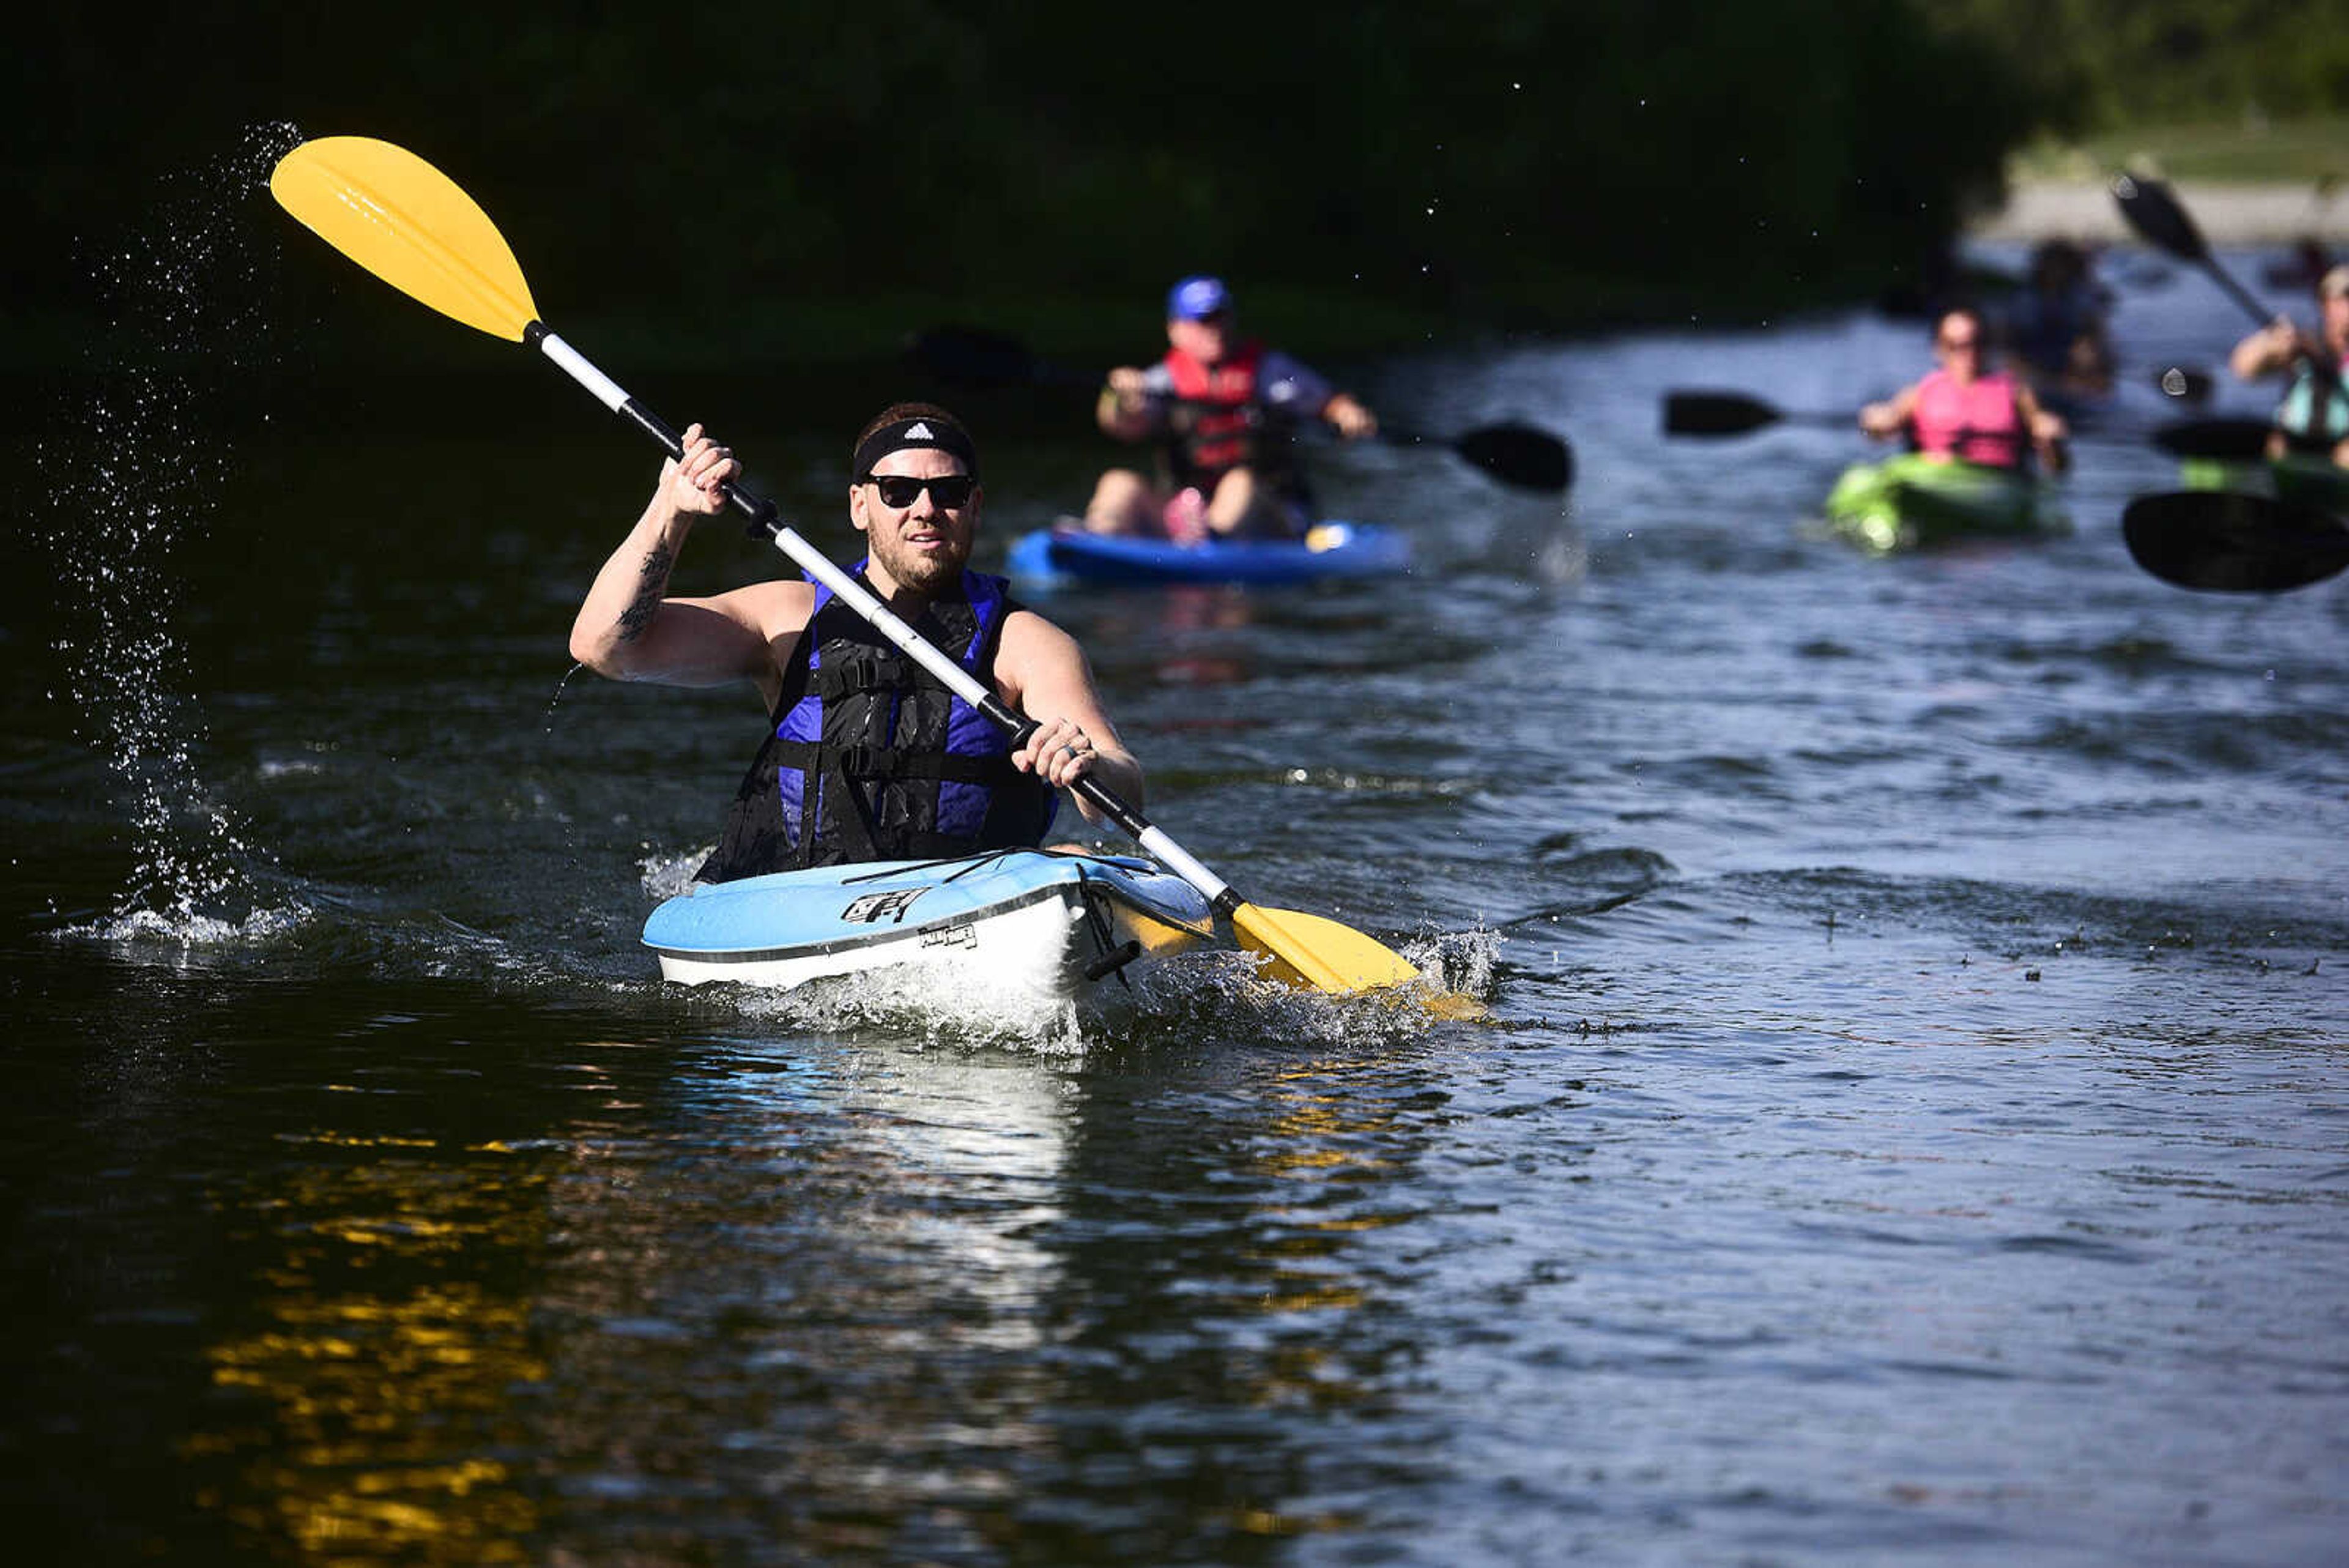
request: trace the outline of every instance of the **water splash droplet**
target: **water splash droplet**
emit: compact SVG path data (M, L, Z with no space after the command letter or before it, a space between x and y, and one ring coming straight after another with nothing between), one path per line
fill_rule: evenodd
M300 908L268 908L255 873L270 868L201 765L205 734L179 628L182 584L171 563L181 544L201 542L233 457L233 445L207 425L200 379L249 371L271 355L270 296L254 227L239 215L280 154L300 139L292 126L254 127L234 152L170 180L153 213L90 271L104 289L98 333L87 356L89 389L62 434L35 442L34 462L46 503L32 532L52 565L64 633L51 646L65 668L51 698L67 703L74 732L104 758L131 834L132 869L110 918L85 930L114 940L157 938L207 944L270 935L304 918Z

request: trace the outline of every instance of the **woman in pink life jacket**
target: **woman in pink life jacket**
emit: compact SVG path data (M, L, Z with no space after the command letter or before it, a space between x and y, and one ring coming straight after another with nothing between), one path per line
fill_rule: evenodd
M1157 442L1161 455L1155 478L1122 467L1104 472L1086 510L1085 526L1093 533L1167 537L1186 545L1215 539L1286 539L1302 536L1315 521L1311 496L1295 451L1295 432L1301 423L1320 419L1349 441L1376 435L1377 421L1365 406L1293 358L1237 335L1228 292L1221 280L1205 275L1185 278L1169 292L1166 326L1170 349L1157 364L1111 370L1096 408L1097 423L1113 440Z
M2059 445L2069 434L2064 419L2041 406L2028 386L2008 372L1985 370L1984 327L1979 313L1961 306L1942 314L1936 327L1935 351L1940 368L1889 400L1867 405L1859 411L1859 427L1873 438L1889 439L1907 433L1920 454L1942 461L1959 460L1993 467L2022 469L2032 452L2049 472L2062 467Z

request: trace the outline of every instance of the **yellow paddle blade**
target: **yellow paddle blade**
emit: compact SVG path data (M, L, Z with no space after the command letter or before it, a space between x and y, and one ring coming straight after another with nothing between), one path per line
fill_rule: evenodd
M436 310L494 336L520 342L537 314L518 262L487 214L449 178L412 152L380 140L343 135L304 141L278 161L270 180L271 192L293 216L364 268Z
M1406 960L1372 939L1335 921L1302 912L1242 904L1232 912L1231 921L1243 947L1272 958L1271 973L1288 983L1340 993L1397 986L1415 979L1420 971Z

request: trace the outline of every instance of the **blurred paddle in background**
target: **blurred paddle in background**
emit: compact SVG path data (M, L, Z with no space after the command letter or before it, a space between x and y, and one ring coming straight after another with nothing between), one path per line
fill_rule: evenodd
M2201 268L2250 315L2264 324L2274 315L2251 294L2216 260L2198 225L2165 182L2152 177L2124 173L2115 177L2110 188L2126 221L2144 240L2177 257Z
M2245 288L2216 258L2193 218L2164 181L2125 173L2115 177L2110 188L2127 222L2147 242L2200 267L2252 318L2266 325L2277 317ZM2338 387L2338 370L2318 356L2305 357L2312 370L2320 379Z
M2150 439L2155 447L2178 458L2235 462L2254 462L2264 459L2272 427L2265 421L2244 418L2214 418L2175 422L2155 431Z
M1665 434L1702 438L1734 437L1781 423L1857 429L1857 412L1785 411L1762 400L1734 391L1685 389L1666 393L1662 410L1662 425Z
M2143 496L2130 503L2123 514L2123 535L2133 558L2151 575L2179 587L2199 591L2267 593L2288 591L2327 578L2349 565L2349 527L2337 518L2312 509L2248 493L2214 491L2187 491Z

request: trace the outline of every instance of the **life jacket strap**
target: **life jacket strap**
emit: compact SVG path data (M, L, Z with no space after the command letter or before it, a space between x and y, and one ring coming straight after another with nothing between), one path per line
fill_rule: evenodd
M820 697L829 700L878 691L907 691L913 687L911 662L895 655L851 659L815 670L811 677L810 689Z
M895 748L862 743L840 746L816 742L773 742L769 751L777 762L809 774L863 781L911 779L980 784L999 783L1018 773L1006 757L902 752Z

